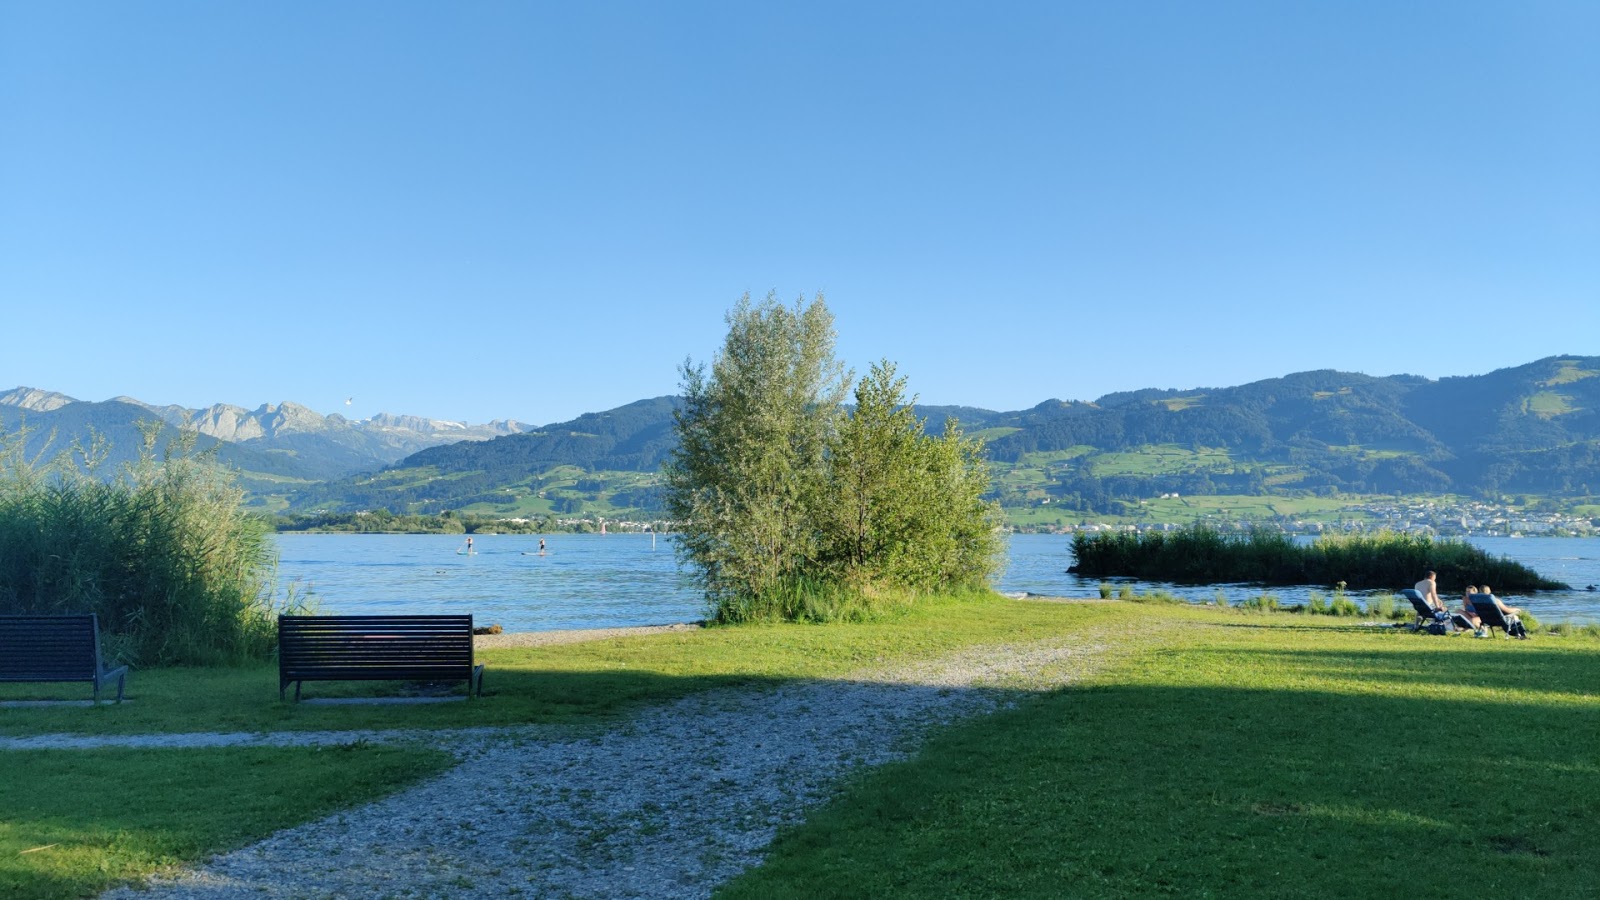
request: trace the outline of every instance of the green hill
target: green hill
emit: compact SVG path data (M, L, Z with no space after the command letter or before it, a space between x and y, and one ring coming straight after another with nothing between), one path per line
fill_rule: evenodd
M1166 494L1319 497L1350 494L1526 492L1554 496L1581 496L1600 481L1600 357L1556 357L1483 375L1433 380L1412 376L1375 377L1329 370L1305 372L1234 387L1123 392L1088 402L1049 400L1025 411L999 412L970 407L920 407L934 427L948 415L987 439L1001 503L1012 511L1049 502L1057 510L1103 510L1115 501L1149 500ZM387 507L401 513L466 508L481 512L648 514L658 509L658 468L671 449L673 397L660 397L492 441L442 446L416 453L376 475L355 477L299 490L293 505L298 510Z

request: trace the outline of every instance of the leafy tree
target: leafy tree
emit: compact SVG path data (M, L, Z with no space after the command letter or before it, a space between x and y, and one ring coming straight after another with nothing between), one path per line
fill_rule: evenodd
M858 588L877 585L925 591L982 582L992 573L999 546L994 531L999 509L981 498L991 486L979 441L964 439L954 419L947 420L944 437L928 436L905 396L905 378L896 376L894 364L883 360L856 386L854 411L843 422L830 449L827 503L821 512L826 557L838 577Z
M878 363L856 388L854 413L845 416L842 405L849 377L833 357L833 321L820 296L808 305L782 306L771 297L756 305L746 295L728 316L729 334L710 371L685 362L683 408L677 413L678 449L664 469L666 508L679 525L679 553L697 570L719 618L830 618L860 610L877 588L918 592L983 583L993 571L998 551L995 505L982 499L991 486L979 441L964 438L952 418L941 437L928 436L905 397L905 382L888 362Z
M709 371L686 360L682 367L683 407L674 414L679 443L663 469L668 514L680 524L679 552L699 573L710 600L724 613L808 574L819 549L813 519L826 473L824 452L838 424L840 404L850 377L834 358L834 322L821 297L786 308L771 295L757 304L746 294L727 316L729 332Z

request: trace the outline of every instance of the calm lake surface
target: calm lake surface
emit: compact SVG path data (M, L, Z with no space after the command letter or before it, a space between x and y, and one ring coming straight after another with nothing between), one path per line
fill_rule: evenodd
M331 535L277 534L280 583L296 581L316 597L322 611L331 614L472 613L478 625L499 624L511 632L674 623L704 618L706 608L691 579L679 572L670 538L636 534L592 535L546 534L547 555L539 557L537 535L474 535L475 555L462 555L463 537L446 535ZM1511 603L1527 608L1543 621L1600 622L1600 594L1583 591L1584 586L1600 583L1600 538L1474 538L1471 542L1574 586L1577 590L1515 597ZM1075 597L1097 596L1098 579L1080 579L1064 572L1071 563L1069 538L1053 535L1013 535L1008 542L1008 563L996 586L1003 592ZM1188 586L1116 580L1141 591L1158 588L1197 602L1210 602L1219 587L1234 604L1263 589L1249 585ZM1310 587L1270 589L1285 603L1304 602ZM1442 585L1452 601L1460 586Z

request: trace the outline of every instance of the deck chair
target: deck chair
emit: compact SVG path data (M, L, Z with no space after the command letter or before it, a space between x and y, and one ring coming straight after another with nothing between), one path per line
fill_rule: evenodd
M1520 637L1526 638L1526 632L1521 623L1515 616L1508 617L1503 613L1491 594L1476 593L1469 596L1474 610L1485 628L1489 629L1491 636L1496 628L1500 629L1502 635L1508 637L1514 634Z
M1443 615L1440 611L1430 606L1421 594L1414 589L1407 588L1398 593L1411 602L1417 617L1410 627L1414 631L1418 631L1437 623L1443 625L1448 622L1448 617Z

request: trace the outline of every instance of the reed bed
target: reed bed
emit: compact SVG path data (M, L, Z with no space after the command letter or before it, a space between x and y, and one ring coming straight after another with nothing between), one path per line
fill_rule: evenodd
M97 613L109 656L140 665L208 665L236 663L269 656L275 642L275 613L299 603L293 596L282 602L275 601L273 583L275 556L262 525L243 511L233 475L207 454L194 452L192 438L173 442L158 456L154 430L146 433L142 457L108 477L100 477L91 453L79 452L77 465L65 454L44 466L24 455L21 438L0 445L0 614Z
M1436 571L1441 584L1491 583L1501 592L1567 589L1566 585L1544 577L1526 566L1462 541L1384 531L1369 535L1325 536L1305 545L1286 534L1261 529L1229 535L1201 525L1170 532L1075 534L1072 545L1076 574L1089 578L1124 577L1191 584L1249 582L1272 585L1343 584L1354 590L1407 587L1429 569Z

